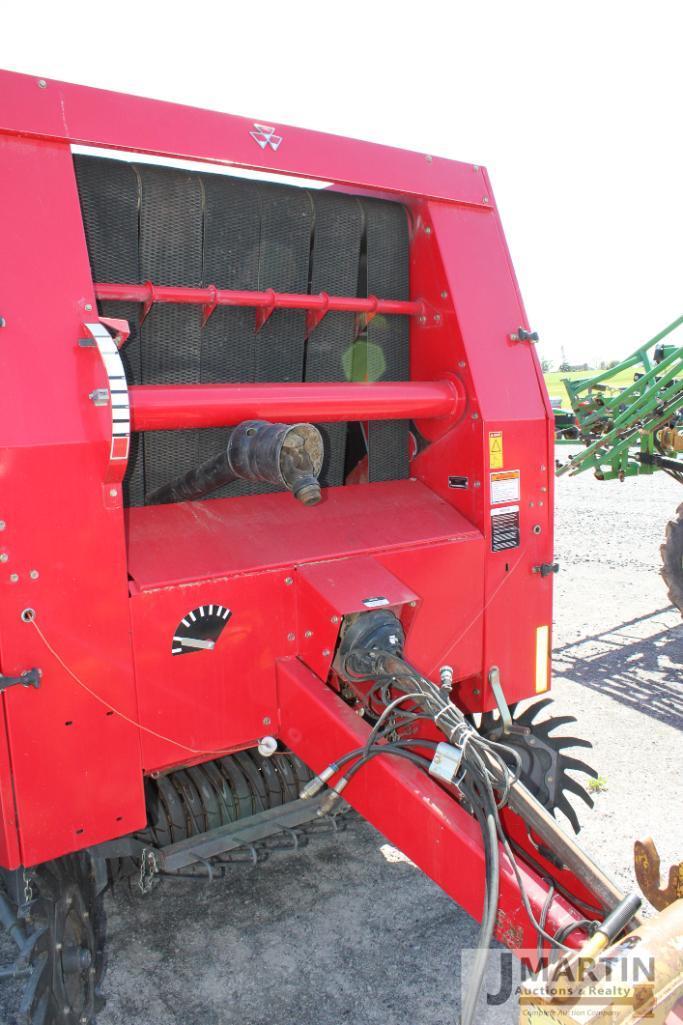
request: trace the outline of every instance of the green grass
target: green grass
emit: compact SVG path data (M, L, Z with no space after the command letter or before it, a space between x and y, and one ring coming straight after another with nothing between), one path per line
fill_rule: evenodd
M562 380L568 378L572 380L578 380L596 375L600 371L594 370L586 371L562 372L557 371L548 373L544 375L550 398L561 398L563 406L569 409L569 400ZM623 389L633 383L634 368L622 372L612 379L611 384L618 389Z

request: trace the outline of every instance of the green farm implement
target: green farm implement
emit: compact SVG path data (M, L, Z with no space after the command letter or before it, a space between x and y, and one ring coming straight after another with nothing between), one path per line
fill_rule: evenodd
M578 380L564 380L578 431L578 441L585 447L557 469L558 475L575 475L591 469L599 480L624 479L631 476L664 472L683 484L683 344L673 344L672 335L683 323L680 317L639 348L627 359L606 371ZM683 612L683 503L667 527L665 541L661 547L662 573L672 602ZM614 382L632 369L634 381L625 388L616 387Z

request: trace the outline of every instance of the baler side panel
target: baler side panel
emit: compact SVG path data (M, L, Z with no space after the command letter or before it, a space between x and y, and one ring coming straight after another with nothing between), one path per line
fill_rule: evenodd
M20 619L24 608L35 609L37 625L68 668L131 719L137 716L131 654L120 483L103 484L109 469L111 410L94 406L88 395L109 384L96 347L79 347L94 299L71 155L67 145L0 136L2 246L0 253L3 327L0 366L5 398L0 411L0 514L6 525L2 542L8 558L0 574L0 626L3 671L14 675L34 665L42 670L40 690L12 687L5 699L23 864L33 864L140 827L145 819L138 731L84 692L42 642L35 626ZM5 828L14 828L5 808ZM17 863L12 851L4 863Z
M438 440L415 460L412 470L472 519L485 535L487 546L484 601L485 645L481 707L496 707L486 679L490 666L499 666L506 697L512 702L545 690L549 684L550 627L552 620L552 580L532 571L553 559L552 505L552 469L550 457L547 396L537 373L537 357L530 343L513 342L509 336L527 322L497 214L490 198L489 208L476 210L432 201L421 208L421 223L416 236L414 265L419 263L420 251L436 270L435 282L442 277L436 254L424 252L436 245L443 271L444 291L453 310L444 317L446 329L450 328L456 351L462 344L463 362L452 369L470 379L468 411L447 437ZM519 517L519 545L494 551L492 535L493 516L499 508ZM498 471L519 473L519 496L500 500L492 494L492 474ZM450 477L467 475L467 487L461 490L449 488Z

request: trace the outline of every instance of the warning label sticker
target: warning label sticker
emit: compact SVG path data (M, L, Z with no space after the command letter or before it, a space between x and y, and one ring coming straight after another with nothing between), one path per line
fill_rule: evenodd
M514 505L491 510L491 547L494 552L520 547L519 506Z
M501 469L504 465L503 448L503 431L489 432L489 460L490 470Z
M492 473L490 475L490 501L492 505L497 505L520 500L520 470L511 470Z

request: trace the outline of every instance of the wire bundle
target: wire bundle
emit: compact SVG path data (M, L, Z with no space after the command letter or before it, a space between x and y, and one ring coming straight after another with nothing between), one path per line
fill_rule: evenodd
M460 755L457 777L453 780L480 825L484 845L486 873L484 906L476 954L461 1017L461 1025L471 1025L482 986L487 956L496 924L500 887L500 844L513 869L526 912L539 938L539 948L543 942L565 949L566 935L553 937L543 928L554 890L550 894L541 923L536 920L508 839L502 828L499 811L506 804L510 789L520 779L521 759L515 749L481 736L450 699L449 689L429 681L398 655L379 652L376 656L375 683L368 695L368 706L374 715L373 703L379 700L384 704L365 745L350 752L331 764L303 788L301 797L311 797L339 772L344 772L321 804L319 815L331 811L345 788L358 771L372 759L381 755L393 755L409 761L428 772L433 763L418 750L435 751L439 744L422 738L410 739L403 734L420 718L433 721ZM395 689L403 693L392 699ZM401 707L412 702L412 709Z

